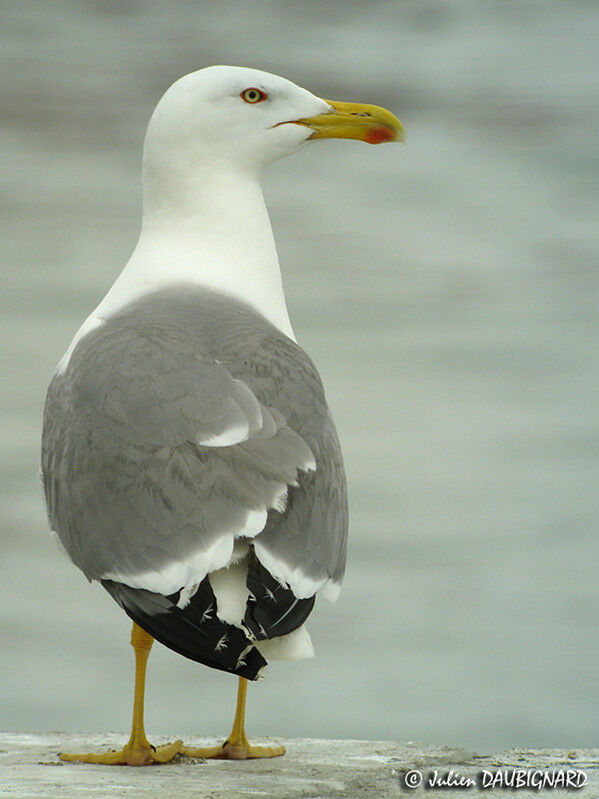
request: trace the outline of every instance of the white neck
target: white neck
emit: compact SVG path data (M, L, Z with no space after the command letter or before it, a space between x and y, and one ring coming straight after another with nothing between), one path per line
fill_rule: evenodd
M138 243L128 263L102 301L78 331L58 366L58 372L65 371L73 350L80 339L130 302L153 291L175 284L186 283L215 290L248 304L289 337L295 340L286 306L279 263L270 222L257 175L214 169L192 170L193 180L170 172L168 181L146 169L144 175L144 208L142 228Z
M193 170L193 180L179 183L176 195L161 179L160 191L155 191L154 176L146 172L144 183L144 211L141 235L132 257L105 299L103 311L114 312L116 303L121 306L138 296L175 283L185 282L219 291L247 303L287 335L294 338L285 301L278 258L270 222L257 175L214 169L203 171Z

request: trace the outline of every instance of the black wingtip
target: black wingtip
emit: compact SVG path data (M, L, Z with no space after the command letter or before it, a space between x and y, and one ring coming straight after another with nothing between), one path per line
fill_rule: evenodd
M185 657L210 667L253 680L257 679L261 670L267 663L242 630L219 620L216 615L216 601L207 577L184 609L177 607L178 594L169 597L142 589L132 588L123 584L107 580L100 581L103 586L123 609L129 617L159 642Z
M180 592L168 596L106 580L100 582L131 619L161 643L181 655L204 665L253 680L257 679L267 662L252 642L287 635L304 623L314 606L315 598L298 599L291 590L276 580L252 553L248 564L247 585L249 596L243 621L243 628L225 623L217 617L217 602L208 577L204 579L185 607L178 607Z

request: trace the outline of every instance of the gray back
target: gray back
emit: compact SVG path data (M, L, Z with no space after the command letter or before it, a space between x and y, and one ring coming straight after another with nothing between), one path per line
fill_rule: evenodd
M216 293L185 285L151 294L124 308L78 342L65 373L54 376L48 391L44 415L42 466L49 520L74 562L93 580L112 572L131 574L163 567L213 543L224 532L238 528L248 510L261 508L278 483L290 484L285 511L271 510L260 539L274 556L316 580L328 575L339 582L344 572L347 530L347 495L340 448L316 367L300 347L250 308ZM244 422L252 435L232 446L201 446L197 442ZM296 471L312 454L317 462L315 471Z

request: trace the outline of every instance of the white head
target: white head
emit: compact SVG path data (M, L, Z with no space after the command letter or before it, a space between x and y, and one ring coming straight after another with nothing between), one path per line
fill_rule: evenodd
M190 182L193 174L227 174L257 176L268 163L297 151L311 138L354 138L373 143L403 139L401 123L389 112L376 106L334 102L321 99L286 79L255 69L227 66L211 66L182 77L171 86L158 103L149 124L144 147L144 163L145 181L151 183L162 193L175 186L182 187Z
M172 155L179 159L182 155L189 166L209 161L211 165L234 165L236 169L257 173L272 161L296 151L309 139L313 131L305 126L294 124L295 120L330 113L334 110L328 103L285 79L262 71L242 67L212 66L184 76L172 85L160 100L151 118L146 137L144 159L162 160Z

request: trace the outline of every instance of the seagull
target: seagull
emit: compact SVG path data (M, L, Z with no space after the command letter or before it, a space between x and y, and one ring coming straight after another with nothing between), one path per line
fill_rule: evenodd
M246 737L244 719L248 680L258 680L269 660L298 659L314 655L305 623L319 594L333 601L338 595L345 569L348 511L342 452L318 371L296 340L287 310L276 248L259 181L263 167L319 138L347 138L374 144L405 139L402 125L392 113L378 106L325 100L285 79L256 69L214 65L181 77L166 92L154 110L145 137L143 160L143 216L140 236L132 256L106 295L79 329L52 376L44 409L41 467L49 524L71 560L90 581L98 581L132 620L131 644L136 658L132 734L120 751L60 755L62 760L139 766L167 762L180 755L234 759L275 757L285 753L283 746L253 746ZM222 745L206 748L184 746L181 740L154 748L146 737L143 717L146 664L154 640L190 659L238 677L237 703L232 732Z

